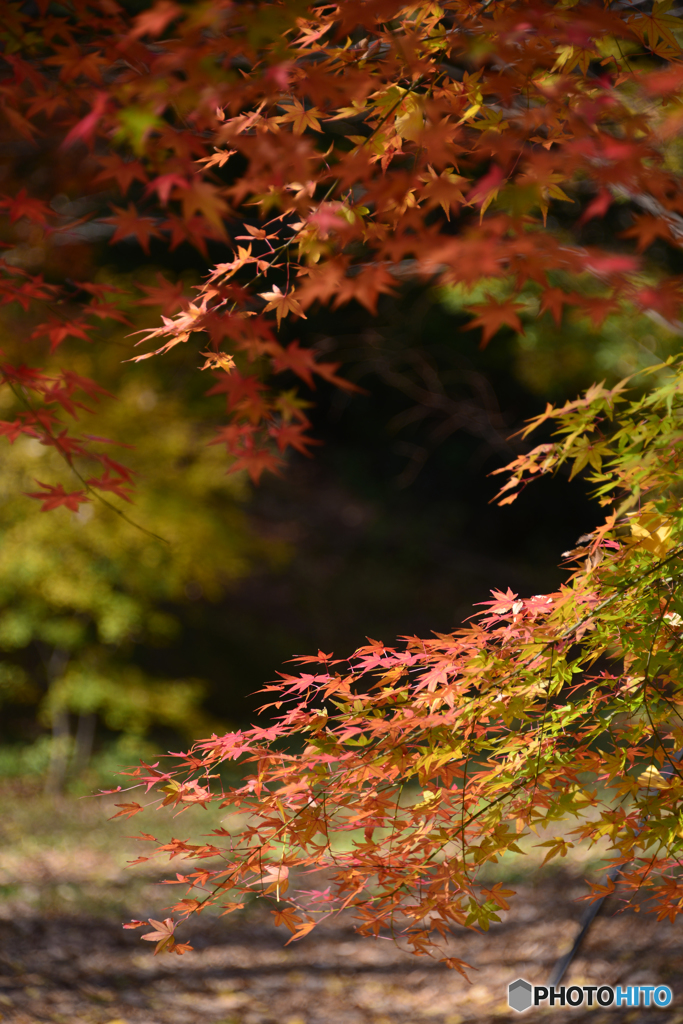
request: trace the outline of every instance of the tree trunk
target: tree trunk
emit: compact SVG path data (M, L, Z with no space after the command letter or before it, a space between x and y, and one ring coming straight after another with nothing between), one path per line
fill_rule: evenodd
M45 785L45 793L54 796L60 795L63 791L66 778L70 748L70 732L68 711L64 709L58 709L53 712L52 721L52 736L50 764ZM55 647L45 665L48 684L48 689L63 672L69 660L69 654Z
M74 777L78 777L88 768L92 752L95 734L97 718L96 713L80 713L78 719L75 740L75 747L72 765L72 773Z
M69 715L65 709L60 709L54 712L52 719L52 739L50 764L45 786L46 794L56 796L63 792L67 769L70 743Z

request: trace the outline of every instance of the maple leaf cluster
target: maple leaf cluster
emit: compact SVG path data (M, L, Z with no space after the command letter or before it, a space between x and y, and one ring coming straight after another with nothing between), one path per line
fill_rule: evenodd
M80 490L66 491L62 483L52 484L37 481L42 489L27 495L41 501L44 512L64 505L76 513L80 505L91 501L91 493L109 492L127 501L133 484L132 472L100 447L102 443L111 444L107 439L69 433L69 429L60 422L59 413L66 414L75 422L79 413L92 411L83 399L96 402L108 393L97 383L70 370L48 375L23 365L8 364L0 364L0 383L11 390L24 408L13 420L0 420L0 433L13 443L21 436L32 438L45 446L54 448L83 485ZM98 475L84 477L75 464L77 459L83 464L99 464Z
M85 282L78 301L65 304L62 266L72 256L85 264L95 244L196 248L209 262L209 248L226 251L191 301L160 291L143 299L164 305L162 321L139 341L152 345L138 360L188 342L214 354L203 367L218 374L213 393L226 393L227 424L216 437L227 449L230 470L247 470L256 481L265 470L277 471L289 450L308 452L311 444L305 401L277 377L286 372L312 387L316 378L351 387L315 350L279 340L277 328L320 304L358 303L372 313L406 276L466 288L490 281L486 302L471 299L472 327L481 328L484 345L500 328L522 330L523 316L576 311L598 324L615 311L636 308L678 323L683 278L647 271L641 254L662 240L675 245L683 229L683 189L662 148L678 129L683 88L677 20L663 1L651 7L504 0L480 5L464 0L410 4L387 0L322 5L257 3L246 7L215 0L193 9L162 0L135 17L110 1L73 0L66 17L44 4L38 14L4 3L1 51L3 136L18 158L7 166L0 202L9 240L0 265L0 301L29 307L36 320L33 337L55 347L91 336L97 318L121 316L115 304ZM625 201L639 210L616 249L601 250L580 243L581 228ZM24 167L31 160L50 164L51 174L25 177Z
M591 896L648 897L643 906L672 922L683 911L681 802L683 798L680 647L683 636L683 515L677 495L683 462L683 356L656 367L657 382L644 397L628 396L625 382L611 390L599 385L560 409L550 407L528 428L553 423L556 440L519 457L507 470L515 487L526 471L534 477L569 463L590 469L601 502L614 505L603 524L567 554L571 573L555 593L527 597L496 590L467 627L431 638L405 637L397 647L371 640L347 659L325 652L293 659L301 669L265 687L274 724L201 740L188 752L169 755L164 769L146 765L128 771L134 787L145 786L150 806L217 801L242 823L237 829L216 828L203 846L145 836L155 853L201 861L175 877L188 894L173 907L181 920L214 904L228 914L255 897L271 905L275 920L299 939L339 910L352 909L362 935L390 935L466 974L467 965L448 956L448 936L453 924L486 931L514 892L481 880L481 869L531 841L548 859L563 857L578 843L607 843L609 862L619 870L607 887L594 883ZM227 789L220 786L220 765L241 763L243 780ZM122 805L122 814L135 814L144 808L139 803ZM308 884L292 891L288 883L294 873Z
M683 68L680 21L669 0L640 4L450 0L235 4L222 0L183 6L164 0L133 17L111 0L72 0L58 8L0 3L1 113L5 158L1 198L0 304L20 308L32 322L24 341L34 365L3 363L0 383L13 391L21 413L0 425L10 443L22 434L56 449L78 485L40 481L32 493L46 510L108 494L127 499L132 474L100 449L104 440L69 433L85 402L104 398L93 381L40 369L47 349L68 355L71 343L94 339L94 324L123 318L114 292L94 280L97 247L106 244L144 253L191 246L206 260L207 274L191 299L167 282L140 292L162 315L127 354L138 361L182 350L213 379L208 393L225 397L226 420L214 441L226 446L230 471L278 470L288 451L310 449L308 403L290 383L352 385L294 335L296 322L318 307L357 303L370 313L407 278L459 289L485 345L501 329L520 331L530 316L585 316L598 328L611 314L648 315L680 331L683 278L665 254L683 239L683 185L672 151L683 122ZM570 463L572 474L589 471L601 501L615 506L600 529L574 553L579 565L558 593L530 599L500 592L468 629L391 649L373 640L343 662L321 652L308 669L273 686L277 723L201 742L166 773L145 765L133 777L182 811L218 798L250 817L238 836L219 828L212 843L157 843L158 852L203 862L177 881L191 890L176 907L181 917L218 902L228 913L255 895L273 902L276 918L298 939L339 908L353 907L364 934L402 934L416 952L433 954L453 923L486 929L510 894L477 883L477 871L553 820L576 817L578 839L610 841L624 894L647 890L659 915L674 918L683 910L680 749L681 535L681 364L652 368L654 386L644 399L625 404L623 389L594 388L581 399L538 420L558 427L556 438L517 459L501 500L510 501L529 481ZM240 786L225 793L210 780L220 762L239 759L254 769ZM630 217L624 231L600 247L583 241L620 206ZM294 869L322 870L328 888L292 894L288 876ZM181 953L170 917L144 938ZM547 857L566 855L572 841L566 835L547 842Z

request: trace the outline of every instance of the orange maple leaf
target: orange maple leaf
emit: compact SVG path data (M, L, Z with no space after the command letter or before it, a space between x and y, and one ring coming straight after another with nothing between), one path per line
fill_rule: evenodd
M266 299L267 303L265 307L264 313L275 309L278 327L282 319L291 312L300 317L306 319L303 309L294 292L282 293L278 286L274 285L272 290L269 292L260 293L260 297Z
M445 171L438 175L431 165L428 169L429 173L421 176L421 180L426 183L422 193L423 201L427 200L428 209L440 205L449 221L451 208L457 209L466 201L459 185L467 183L467 179L450 171Z
M117 804L114 806L121 808L116 814L112 816L109 820L113 820L120 817L130 817L138 813L144 809L141 805L136 802L130 802L132 803ZM132 923L128 925L123 926L130 928L135 927ZM141 925L144 922L140 922Z
M186 898L179 901L173 908L173 910L179 913L191 913L198 909L201 905L200 901L190 898ZM178 879L184 881L180 875Z
M276 926L283 924L292 932L295 933L303 922L294 909L290 907L286 907L272 911L275 921Z
M465 979L469 981L469 978L466 972L466 969L472 969L471 965L466 962L454 957L445 957L438 962L446 964L448 968L457 970Z
M180 954L193 947L186 944L179 945L176 941L174 934L175 930L175 923L170 917L161 922L153 919L149 919L149 923L155 930L140 937L144 940L157 943L155 948L154 955L157 955L162 952L170 952L174 951Z
M306 109L300 101L295 99L292 104L282 105L287 112L278 119L282 123L292 123L292 129L295 134L302 134L307 127L319 132L322 131L319 119L322 115L320 111L313 107Z
M671 6L670 0L661 0L654 3L651 13L639 12L630 18L628 23L651 51L665 57L677 56L680 51L679 45L674 33L680 26L678 18L674 15L667 12Z
M301 924L290 938L285 944L285 946L304 937L312 931L316 924L316 920L310 920Z

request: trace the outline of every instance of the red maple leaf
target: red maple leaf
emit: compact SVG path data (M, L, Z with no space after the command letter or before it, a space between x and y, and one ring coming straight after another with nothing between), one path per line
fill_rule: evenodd
M598 275L607 277L614 275L620 275L624 273L633 273L637 271L640 265L639 260L635 257L624 254L614 253L601 254L593 253L586 265L586 269Z
M35 429L26 421L19 418L13 421L0 421L0 435L7 437L11 445L16 441L18 437L24 434L35 437L36 433Z
M336 370L343 364L336 362L316 362L314 368L314 372L319 376L341 389L361 394L370 394L367 390L344 378L337 375Z
M138 160L125 160L118 155L99 157L99 164L102 170L94 179L95 182L115 179L122 193L126 193L133 181L147 182L148 178L145 169Z
M681 282L676 277L667 282L658 280L656 286L637 289L633 294L634 300L645 310L654 309L669 321L674 321L680 317L681 306L683 299L680 289Z
M549 288L542 296L539 312L540 315L546 312L550 312L558 327L561 322L564 305L572 301L572 296L559 288Z
M613 198L610 192L606 189L602 189L598 194L587 206L576 223L580 226L595 218L603 217L613 202Z
M78 419L77 408L87 412L93 412L85 404L73 398L73 389L59 385L56 381L55 384L48 388L43 393L43 398L46 403L57 403L69 416Z
M65 149L80 141L91 145L96 128L103 116L109 101L108 93L100 91L95 94L91 111L68 132L61 145Z
M619 304L615 299L608 297L601 297L582 297L581 304L582 309L590 319L595 327L600 327L609 315L619 310Z
M638 215L634 213L633 218L634 222L632 226L625 231L621 233L620 237L627 238L631 237L637 239L637 249L642 251L650 246L656 239L662 238L671 243L672 237L669 226L666 220L647 214Z
M43 502L40 510L47 511L64 506L77 513L80 505L92 501L83 490L71 492L66 492L62 484L50 485L35 480L43 490L36 492L23 492L28 496Z
M236 455L240 455L251 442L255 432L255 428L251 424L239 423L231 423L226 426L219 429L216 434L213 440L209 442L209 446L220 444L225 444L227 452Z
M108 467L107 467L101 477L92 477L86 480L88 486L113 493L127 502L131 503L130 492L130 488L124 478L112 476Z
M312 453L308 450L310 446L321 445L321 441L306 435L306 431L308 424L294 423L291 422L271 427L269 433L276 441L278 447L282 452L288 447L292 447L303 454L310 457Z
M77 388L96 400L99 395L110 397L114 397L111 393L94 381L79 374L71 370L61 370L61 375L67 387L73 390Z
M132 485L135 472L114 460L105 453L99 453L95 454L91 452L89 457L95 458L99 461L101 465L115 473L128 483ZM95 437L90 436L88 439L94 440L103 443L113 443L120 444L120 442L112 442L105 438ZM128 448L132 448L135 446L129 445L124 446Z
M482 327L483 331L481 347L485 348L492 336L503 326L507 326L523 334L523 328L516 310L522 308L522 303L510 300L499 303L489 296L490 300L488 304L475 305L469 308L479 315L462 329L470 331L476 327Z
M362 267L361 272L353 276L346 276L339 281L334 302L335 308L354 299L366 308L371 313L375 315L380 294L394 294L396 286L396 282L385 266L376 265Z
M36 369L23 364L18 365L8 364L2 364L0 367L0 372L6 381L11 381L17 384L30 389L36 390L43 386L48 386L54 381L54 377L49 376Z
M288 345L286 349L278 345L273 355L273 365L276 372L282 372L286 370L291 370L308 384L311 389L315 387L312 373L317 371L315 353L310 349L302 348L296 340Z
M135 237L145 253L149 254L149 242L152 237L160 238L161 234L152 218L141 216L133 204L129 203L127 210L112 206L116 216L103 219L105 223L112 223L116 225L116 230L110 241L110 245L131 237Z
M53 215L51 208L44 202L36 198L29 196L26 189L22 188L15 197L4 196L0 197L0 208L8 209L10 222L13 223L20 219L25 218L42 226L46 226L49 218Z
M134 26L129 35L130 39L137 39L145 35L158 36L164 31L170 22L184 13L183 8L169 0L159 0L152 8L138 15L135 19Z
M184 293L184 287L182 283L171 283L159 271L156 276L158 285L139 285L140 290L144 292L147 297L138 301L139 305L160 306L163 315L169 316L186 305L188 301Z
M184 242L194 246L206 259L208 255L205 239L216 239L225 240L225 233L221 223L221 230L211 226L203 217L197 216L187 220L170 213L162 225L163 230L171 233L170 247L172 251Z
M31 122L22 116L19 112L4 104L2 107L2 112L5 117L13 128L24 138L30 142L34 141L36 135L40 134L37 127ZM56 105L61 105L63 101L59 98ZM35 100L30 113L33 115ZM7 58L3 53L3 59Z
M210 183L197 177L189 184L185 183L181 198L185 222L191 222L194 213L200 213L213 228L223 234L224 230L222 216L228 212L228 207L218 188Z
M75 337L90 341L88 331L92 328L83 321L79 322L59 319L53 316L49 321L41 324L32 332L31 337L35 338L46 336L50 343L50 352L54 352L67 337Z
M74 455L86 456L89 454L77 438L69 436L66 428L57 435L49 434L45 436L42 443L56 448L70 464Z
M236 369L229 374L221 373L218 377L218 382L206 392L207 396L226 394L228 411L234 409L237 405L245 400L254 400L266 389L266 385L255 375L242 375Z
M162 205L166 206L169 200L170 194L174 186L187 191L190 185L187 179L176 173L171 172L157 177L151 180L144 191L148 195L156 191Z
M280 476L281 461L267 450L254 447L248 451L243 452L228 469L229 474L246 469L255 485L260 481L262 474L267 471Z
M483 213L497 195L505 180L505 175L502 169L498 165L493 164L488 171L474 186L467 194L465 198L467 202L480 208Z
M132 322L120 309L110 302L105 302L95 301L85 308L85 314L100 319L113 319L127 326L132 326Z

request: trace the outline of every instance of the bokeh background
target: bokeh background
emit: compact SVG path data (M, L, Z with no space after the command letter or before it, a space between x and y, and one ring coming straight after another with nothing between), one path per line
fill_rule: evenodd
M197 373L198 353L185 347L141 364L126 362L134 352L132 333L153 325L189 295L207 264L191 250L143 252L132 244L89 241L82 254L99 285L106 285L124 322L105 321L94 345L71 338L52 358L110 389L79 412L82 431L126 444L119 458L136 473L132 506L118 501L127 518L94 504L44 513L25 493L60 470L54 452L27 438L4 444L0 476L0 774L25 779L52 793L83 793L112 780L117 767L254 719L260 700L257 691L294 656L319 650L349 653L369 636L391 644L397 636L452 631L494 587L527 594L543 592L562 581L561 554L600 519L583 482L562 476L537 482L511 507L492 502L502 479L491 475L527 446L547 439L542 433L525 441L517 431L549 401L563 402L595 380L615 381L657 362L680 344L675 332L645 317L613 316L598 326L568 316L559 327L548 314L539 318L533 291L527 297L524 335L503 330L482 350L478 331L468 331L460 293L406 281L382 299L376 317L359 307L319 312L282 330L334 360L361 390L348 394L323 383L312 393L293 376L290 384L309 405L318 442L311 458L292 456L279 476L265 474L257 487L244 474L228 474L224 450L208 443L224 412L224 395L210 393L211 375ZM18 348L30 329L30 314L4 309L0 318L6 351ZM8 253L18 265L38 257L20 244ZM52 262L52 275L67 276L67 266ZM483 282L482 300L496 285ZM600 227L613 235L619 224Z

